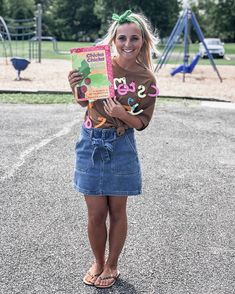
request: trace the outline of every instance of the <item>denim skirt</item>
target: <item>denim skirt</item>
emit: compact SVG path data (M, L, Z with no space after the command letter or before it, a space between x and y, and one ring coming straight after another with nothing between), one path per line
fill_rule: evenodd
M141 173L134 134L134 130L131 128L127 129L123 135L119 136L117 135L116 128L86 128L82 126L78 142L76 143L75 150L76 155L74 173L74 188L85 195L110 196L128 196L141 194L142 181L141 178Z

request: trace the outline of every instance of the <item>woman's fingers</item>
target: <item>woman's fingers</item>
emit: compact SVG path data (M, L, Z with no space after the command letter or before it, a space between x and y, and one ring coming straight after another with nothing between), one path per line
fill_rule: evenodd
M122 104L118 101L116 96L115 95L113 99L116 104L120 104L120 105Z
M116 104L116 102L115 104L112 98L108 98L107 97L106 102L110 109L112 109Z
M106 101L103 101L104 107L105 112L108 114L109 114L110 110L109 106L107 105Z
M69 83L71 88L73 89L77 84L83 80L83 74L77 71L73 70L74 71L70 71L68 77Z
M69 81L76 79L82 79L83 78L83 74L79 72L74 71L70 73L68 77Z

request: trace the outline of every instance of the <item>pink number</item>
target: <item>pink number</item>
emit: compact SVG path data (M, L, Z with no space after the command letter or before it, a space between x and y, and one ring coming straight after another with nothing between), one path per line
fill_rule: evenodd
M87 117L84 123L84 127L87 128L92 128L92 123L91 119L87 116Z

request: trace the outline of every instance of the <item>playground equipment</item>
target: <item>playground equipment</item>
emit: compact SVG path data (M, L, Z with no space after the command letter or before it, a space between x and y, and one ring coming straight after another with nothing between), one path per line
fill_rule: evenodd
M186 66L183 64L179 66L171 71L171 75L173 76L178 73L181 72L188 73L192 73L193 70L198 62L200 58L200 53L197 53L194 58L190 64Z
M24 19L13 19L0 17L0 33L2 37L0 40L3 45L4 51L4 55L7 59L7 57L12 57L19 56L23 58L30 58L30 56L34 56L37 61L41 62L40 48L41 24L41 15L42 13L41 8L41 4L38 4L37 7L36 16L32 18ZM37 36L37 45L32 48L30 46L30 41L33 37ZM34 50L34 52L31 51Z
M8 28L3 18L0 15L0 41L2 44L5 58L7 63L7 57L13 56L12 55L11 38Z
M41 4L38 4L36 12L34 18L28 19L4 19L0 16L0 43L2 43L5 58L12 57L22 58L31 60L34 59L40 63L42 58L42 41L50 41L53 45L53 49L56 54L70 54L69 51L59 51L58 46L57 40L51 36L42 36L42 11Z
M58 54L70 54L67 52L59 51L55 37L46 37L42 36L42 20L42 13L41 4L38 4L36 13L34 18L26 19L4 19L0 16L0 41L3 46L3 54L6 59L6 64L9 56L13 66L17 72L17 76L16 80L21 80L20 75L21 71L25 70L30 63L30 60L34 59L41 63L41 53L42 49L41 44L42 40L51 41L53 45L54 52Z
M25 70L30 63L29 58L32 54L30 51L29 43L30 39L36 35L41 29L39 28L41 16L41 6L39 3L36 15L36 17L27 19L4 19L0 16L0 33L1 37L0 40L3 46L4 54L7 63L7 58L11 56L11 61L13 66L17 72L17 80L21 80L20 75L21 70ZM37 52L39 52L39 43L37 47ZM40 63L39 55L38 53L38 60Z
M20 58L14 57L16 58L11 58L11 61L13 66L17 71L17 76L16 80L21 80L20 76L20 72L26 69L28 65L30 62L30 61L26 59Z
M67 55L71 53L68 51L63 51L59 50L57 41L55 37L47 36L41 36L41 41L48 41L52 42L53 46L53 50L56 54L60 54ZM39 40L38 36L33 37L30 41L30 43L29 45L31 49L30 48L30 52L34 53L34 49L35 43L39 42ZM30 54L30 59L35 57L33 55L31 56Z
M195 30L200 41L203 45L206 51L213 69L215 70L221 83L222 79L216 66L212 55L208 49L206 44L204 40L204 37L196 18L194 14L191 10L187 8L180 17L172 31L167 43L154 71L159 71L164 64L166 64L171 55L172 52L182 32L184 31L184 47L183 64L182 64L171 72L172 76L182 71L183 75L183 82L185 82L185 73L191 73L200 59L200 56L196 55L191 63L192 64L188 64L189 58L189 22L190 20Z

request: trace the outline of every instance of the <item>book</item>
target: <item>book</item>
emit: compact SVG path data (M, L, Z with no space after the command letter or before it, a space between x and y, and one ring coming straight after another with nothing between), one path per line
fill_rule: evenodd
M75 97L82 101L89 100L106 99L104 98L114 97L114 90L113 79L112 64L110 48L108 45L100 45L96 46L87 47L79 48L75 48L69 49L72 57L72 68L75 70L79 70L83 75L83 80L76 86Z

